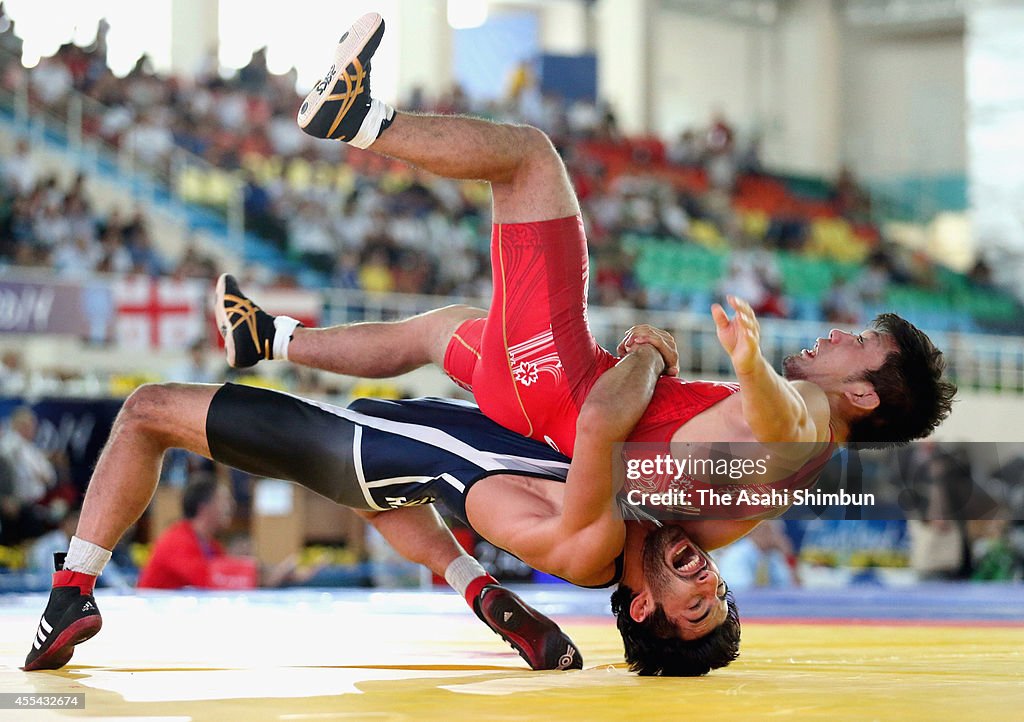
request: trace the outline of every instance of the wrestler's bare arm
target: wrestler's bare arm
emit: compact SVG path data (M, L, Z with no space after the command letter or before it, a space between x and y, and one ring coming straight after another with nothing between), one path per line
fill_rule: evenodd
M758 441L763 443L782 442L820 442L829 439L828 423L830 416L828 401L819 387L806 382L790 382L778 374L764 357L759 346L760 327L752 309L744 300L729 295L728 301L736 313L731 320L721 305L713 304L712 311L719 341L729 356L741 387L741 400L744 419Z
M613 445L625 441L645 411L653 395L658 379L666 364L665 358L656 346L650 344L634 345L618 364L600 377L588 395L579 413L573 458L566 481L564 503L561 519L565 532L571 533L614 516L616 489L613 477Z
M492 543L511 552L533 567L583 585L606 582L613 572L615 558L622 549L625 532L624 522L615 512L612 456L615 444L625 440L646 408L665 363L659 351L648 343L635 347L618 365L601 376L580 411L573 459L561 498L553 498L542 489L547 482L492 477L477 484L467 499L467 512L475 529Z

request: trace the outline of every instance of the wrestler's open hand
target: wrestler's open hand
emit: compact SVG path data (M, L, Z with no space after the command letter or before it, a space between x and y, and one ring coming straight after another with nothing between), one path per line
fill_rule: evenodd
M629 329L617 349L617 355L621 357L630 352L636 345L645 344L653 346L661 355L665 363L665 369L662 375L677 376L679 372L679 355L674 337L668 332L646 324L639 324Z
M711 311L716 327L718 338L723 348L729 355L734 369L739 376L755 371L761 358L761 351L759 345L760 327L753 311L747 302L735 296L729 295L726 300L735 312L733 319L729 318L724 308L719 304L712 304Z

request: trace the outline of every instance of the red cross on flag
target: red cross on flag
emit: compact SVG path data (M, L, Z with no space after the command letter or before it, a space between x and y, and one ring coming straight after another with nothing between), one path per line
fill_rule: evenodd
M119 346L128 349L185 349L204 336L204 294L207 286L203 282L190 279L156 278L145 276L132 276L116 281L115 288L117 316L115 337Z

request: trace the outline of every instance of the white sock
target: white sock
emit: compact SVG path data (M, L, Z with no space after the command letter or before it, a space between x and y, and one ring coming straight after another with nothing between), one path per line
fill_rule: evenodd
M275 331L272 351L274 359L288 360L288 348L296 327L300 325L299 321L293 318L286 316L276 316L274 319Z
M350 145L363 149L368 148L377 138L380 134L384 123L389 123L394 116L395 111L393 107L376 99L371 98L370 107L356 135L350 140L346 142Z
M111 557L111 552L97 545L74 536L71 539L68 552L64 562L64 570L78 572L98 577Z
M461 555L451 562L445 571L444 576L447 583L464 598L468 587L473 580L488 574L475 558L467 555Z

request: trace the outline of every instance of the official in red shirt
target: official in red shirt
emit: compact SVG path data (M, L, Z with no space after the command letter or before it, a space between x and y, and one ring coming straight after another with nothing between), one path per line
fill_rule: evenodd
M139 576L138 588L177 589L185 587L213 588L222 587L216 578L216 560L226 558L225 551L215 537L229 527L234 513L235 504L229 489L214 478L204 476L189 483L183 493L183 510L185 518L169 527L155 543L151 557Z

